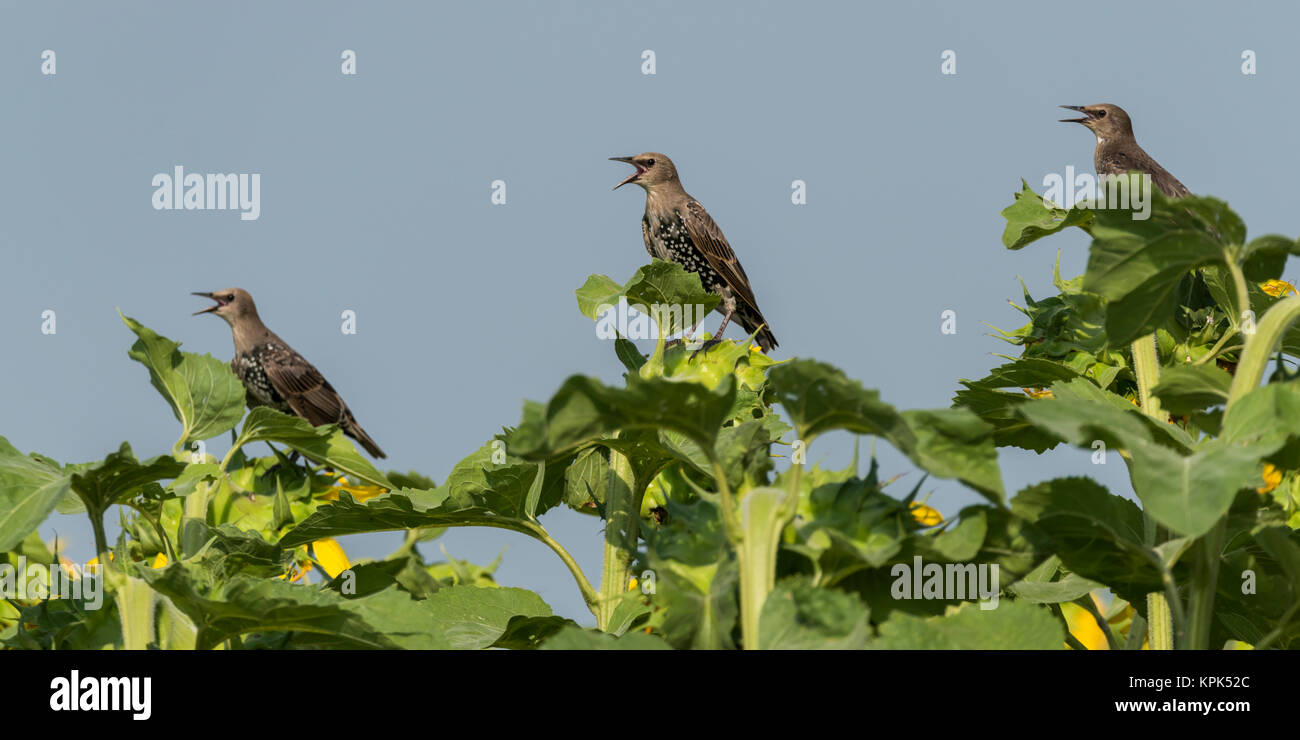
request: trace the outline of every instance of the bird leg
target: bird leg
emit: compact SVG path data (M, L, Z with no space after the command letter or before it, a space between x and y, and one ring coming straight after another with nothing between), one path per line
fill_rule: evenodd
M691 356L692 360L702 352L706 351L720 342L725 330L736 310L737 306L735 299L731 296L729 291L723 293L724 318L713 338L703 343Z
M688 331L684 332L682 337L670 341L665 344L665 348L671 347L680 343L685 344L689 347L695 344L693 335L703 320L701 317Z

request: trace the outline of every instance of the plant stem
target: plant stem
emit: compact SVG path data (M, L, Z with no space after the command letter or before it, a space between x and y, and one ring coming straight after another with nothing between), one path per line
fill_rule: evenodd
M1217 587L1217 580L1226 525L1226 516L1218 521L1210 531L1195 543L1196 558L1193 576L1193 589L1190 599L1190 613L1184 649L1204 650L1208 648L1214 614L1213 609Z
M606 513L606 530L601 589L596 613L598 630L608 630L614 611L629 587L631 565L634 559L638 533L641 501L645 487L638 484L630 462L623 453L610 448L610 471L605 503Z
M1158 398L1152 394L1152 389L1158 382L1160 370L1155 334L1150 334L1139 338L1130 346L1134 365L1134 372L1137 382L1141 407L1144 412L1162 422L1168 421L1170 415L1162 409Z
M1168 421L1169 416L1160 406L1158 398L1151 391L1158 381L1160 369L1155 334L1139 337L1131 346L1135 377L1137 382L1141 407L1144 412L1162 422ZM1166 588L1170 596L1156 592L1148 593L1147 604L1150 646L1152 650L1173 650L1173 639L1174 625L1169 598L1177 599L1176 590L1170 588L1167 582ZM1158 529L1154 520L1144 509L1144 532L1147 547L1155 547Z

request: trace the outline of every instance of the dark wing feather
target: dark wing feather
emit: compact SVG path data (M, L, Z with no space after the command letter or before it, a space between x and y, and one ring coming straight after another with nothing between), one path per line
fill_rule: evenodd
M286 401L294 412L314 425L334 423L343 423L350 414L340 396L316 369L298 353L283 344L277 344L263 355L265 372L272 385Z
M758 307L748 277L722 232L703 206L692 198L687 201L686 227L693 244L705 257L709 264L723 279L735 297L758 313Z

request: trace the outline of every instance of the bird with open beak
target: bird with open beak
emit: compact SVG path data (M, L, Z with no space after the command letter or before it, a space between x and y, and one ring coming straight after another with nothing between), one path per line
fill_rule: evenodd
M1061 122L1078 123L1090 129L1095 135L1094 165L1099 176L1124 174L1130 172L1148 173L1156 187L1166 196L1174 198L1190 195L1190 191L1179 181L1152 158L1137 144L1133 132L1131 119L1123 109L1113 104L1096 104L1085 106L1059 106L1066 109L1082 112L1084 116L1079 118L1061 119Z
M215 304L192 315L212 313L224 320L232 329L235 351L230 368L244 385L249 407L266 405L284 413L297 416L316 426L332 423L358 442L375 458L385 458L385 454L357 422L347 405L316 368L262 323L250 293L238 288L212 292L196 292L192 294L212 299Z
M733 316L746 332L753 333L762 350L768 353L778 345L767 321L759 310L749 279L721 230L701 204L684 190L673 162L662 153L648 152L634 156L609 158L633 166L636 170L615 186L615 190L627 184L635 184L643 188L646 194L645 210L642 221L643 240L648 253L654 258L674 262L699 276L703 287L721 296L722 301L718 308L725 316L715 336L700 351L718 342ZM699 322L688 333L693 334Z

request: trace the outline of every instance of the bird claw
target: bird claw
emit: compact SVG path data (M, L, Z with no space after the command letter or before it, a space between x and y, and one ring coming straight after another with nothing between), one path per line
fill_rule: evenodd
M701 353L722 342L720 338L714 338L706 341L691 355L690 359L693 360Z

